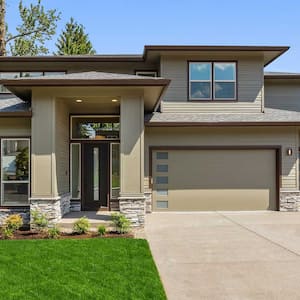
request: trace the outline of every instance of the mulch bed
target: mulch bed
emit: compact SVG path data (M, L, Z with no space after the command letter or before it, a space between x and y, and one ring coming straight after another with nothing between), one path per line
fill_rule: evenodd
M100 238L134 238L134 236L132 233L120 234L116 232L109 232L102 236L99 235L95 232L89 232L85 234L65 233L61 233L58 238L59 239L79 239ZM42 233L28 230L19 230L14 233L14 235L11 239L15 240L32 239L49 239L46 233ZM2 239L1 233L0 235L0 239Z

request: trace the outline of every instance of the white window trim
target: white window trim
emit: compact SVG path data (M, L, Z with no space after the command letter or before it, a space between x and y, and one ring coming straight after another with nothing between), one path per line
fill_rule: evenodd
M29 205L29 201L31 188L31 183L30 185L31 179L31 149L30 138L21 138L15 137L17 138L1 138L1 165L1 183L0 181L1 187L1 198L0 200L1 206L23 206L25 207ZM13 180L9 181L5 180L3 180L3 167L2 169L3 163L3 142L8 140L27 141L28 141L29 161L28 172L29 170L28 179L29 180L19 180L21 181ZM15 203L11 202L7 203L4 200L4 191L3 184L5 184L6 183L27 183L28 185L28 203L26 204Z
M227 101L225 100L232 101L236 101L237 99L237 64L236 62L228 61L213 61L209 62L205 61L192 61L188 63L189 69L189 83L188 81L189 89L189 97L188 101L200 101L198 100L207 101ZM235 66L234 71L234 75L235 79L233 80L216 80L215 78L214 65L216 63L227 63L234 64ZM191 77L191 64L195 64L198 63L210 64L211 71L210 74L210 80L192 80ZM211 84L210 87L210 98L193 98L191 95L191 83L193 82L208 82ZM222 83L223 82L229 82L234 83L234 97L232 98L216 98L215 95L215 83L219 83L218 82Z
M71 199L74 200L80 200L81 198L81 143L70 143L70 183ZM73 187L72 178L73 167L72 162L72 145L79 145L79 197L77 198L73 198L72 195L73 194L72 187Z

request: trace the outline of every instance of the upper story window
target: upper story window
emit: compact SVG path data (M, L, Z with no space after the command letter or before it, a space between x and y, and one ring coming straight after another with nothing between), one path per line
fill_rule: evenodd
M140 76L153 77L157 77L157 72L155 71L136 71L135 74L136 75Z
M237 93L236 91L237 87L236 78L236 62L189 62L189 100L236 100Z
M59 75L67 73L65 72L50 71L48 72L0 72L0 79L14 79L22 77L34 77L54 75ZM10 93L10 91L6 89L3 85L0 85L0 93Z

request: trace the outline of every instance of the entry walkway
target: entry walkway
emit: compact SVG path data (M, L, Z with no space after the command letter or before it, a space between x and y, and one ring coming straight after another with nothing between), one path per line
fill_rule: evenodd
M266 212L218 212L196 213L154 213L147 215L145 232L169 299L176 299L180 300L189 299L286 299L300 299L299 281L300 277L300 213Z

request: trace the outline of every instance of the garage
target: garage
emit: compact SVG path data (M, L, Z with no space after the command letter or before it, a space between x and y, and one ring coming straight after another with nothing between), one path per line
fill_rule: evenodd
M153 190L152 203L154 211L207 211L262 210L276 210L278 185L277 176L277 165L278 149L270 148L251 148L247 147L201 148L194 147L186 148L182 147L166 148L161 147L157 148L153 147L150 152L150 171L152 175L152 186Z

